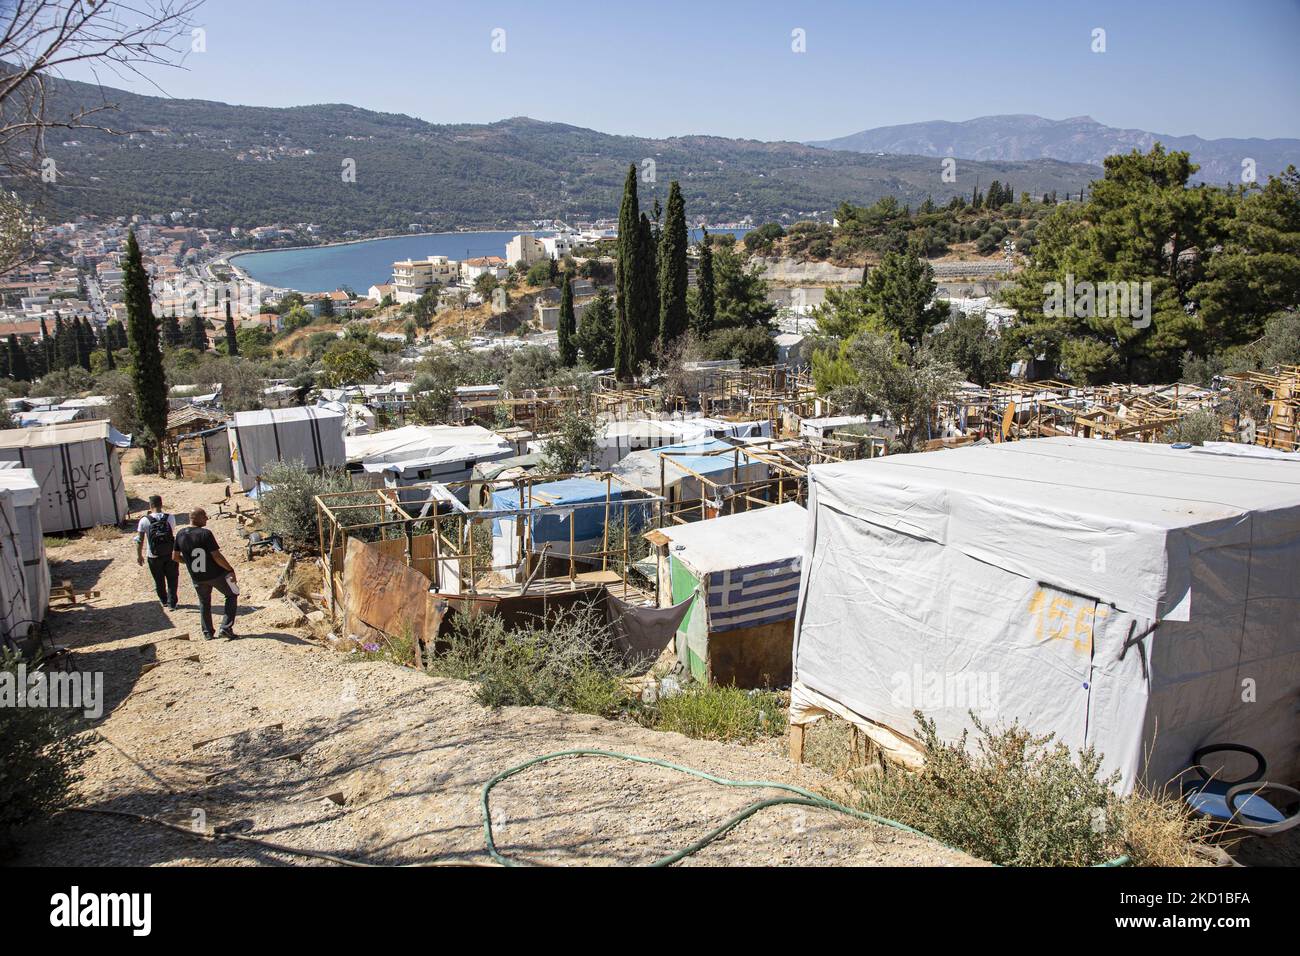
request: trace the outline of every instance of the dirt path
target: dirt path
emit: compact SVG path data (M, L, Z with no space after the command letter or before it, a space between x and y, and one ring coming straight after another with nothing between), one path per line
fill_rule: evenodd
M246 560L232 519L215 519L210 525L239 572L242 593L238 641L182 641L176 634L199 636L195 596L182 571L181 608L171 614L157 605L146 569L137 567L131 535L99 542L87 536L50 550L53 575L102 592L91 604L51 614L56 641L74 650L76 669L103 672L106 702L77 798L81 806L149 815L188 826L195 820L273 842L377 863L486 862L479 792L490 775L543 753L574 748L611 749L668 759L730 778L782 780L815 787L824 777L786 761L774 744L751 748L693 740L614 721L538 708L485 709L473 701L473 685L426 675L388 663L357 661L312 642L293 608L268 596L284 563L278 555ZM547 863L644 863L683 846L767 791L736 791L688 779L666 770L596 759L549 763L505 782L493 793L497 840L503 851ZM697 864L972 865L975 860L911 835L806 808L773 808L750 820L690 860ZM144 822L65 812L31 833L19 863L111 865L301 864L310 860L240 843L209 843ZM161 492L171 512L218 501L224 486L128 477L127 483L137 517L148 494Z

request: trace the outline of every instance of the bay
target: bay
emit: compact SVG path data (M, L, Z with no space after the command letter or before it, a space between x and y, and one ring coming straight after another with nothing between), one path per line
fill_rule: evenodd
M306 293L332 291L346 286L363 297L371 285L388 283L391 279L393 261L443 255L455 260L492 255L504 257L507 242L521 232L512 230L406 235L332 245L236 253L228 259L255 280L267 285ZM747 230L710 230L742 235ZM691 229L691 241L697 241L702 233ZM531 232L536 236L552 235L547 232Z

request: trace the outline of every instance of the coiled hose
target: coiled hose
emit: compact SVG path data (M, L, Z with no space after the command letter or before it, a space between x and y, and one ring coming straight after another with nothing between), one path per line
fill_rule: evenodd
M530 864L503 855L496 847L491 818L490 793L497 784L538 764L569 757L602 757L660 767L708 781L722 786L753 789L774 789L788 792L794 796L769 798L749 805L688 846L653 861L651 867L666 867L696 853L750 817L769 807L787 805L804 806L833 811L858 819L886 826L916 835L955 852L963 852L903 823L849 807L800 787L779 782L732 780L664 760L619 752L595 749L574 749L545 754L500 772L486 782L481 790L481 806L486 847L493 860L504 866L522 866ZM1130 860L1126 855L1099 865L1109 867L1126 865Z

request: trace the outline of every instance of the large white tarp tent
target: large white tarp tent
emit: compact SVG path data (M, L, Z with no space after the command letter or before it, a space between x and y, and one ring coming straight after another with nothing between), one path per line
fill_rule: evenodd
M1104 756L1105 772L1119 771L1124 792L1141 780L1158 787L1186 768L1194 749L1207 743L1236 742L1264 752L1275 780L1300 776L1300 573L1300 463L1160 445L1066 437L813 466L810 471L809 519L795 640L791 719L800 725L830 712L852 720L887 750L907 759L916 709L935 720L940 737L954 739L973 726L970 710L987 723L1019 722L1034 732L1050 732L1071 747L1092 746Z
M41 490L41 521L45 533L119 524L127 512L127 501L120 470L121 449L130 445L130 439L120 434L105 420L0 431L0 461L12 461L32 470Z
M41 491L33 470L18 467L16 462L0 462L0 494L8 497L12 504L18 547L16 553L5 546L0 556L5 562L19 562L25 581L25 593L28 610L26 623L20 622L14 637L23 636L31 625L43 621L48 607L51 582L44 543L43 527L41 521ZM3 529L5 545L11 541L7 525ZM9 571L4 571L5 578L12 577Z
M330 467L343 468L346 460L343 433L345 417L342 412L320 407L295 407L238 412L228 427L233 476L245 491L253 488L264 471L278 461L301 461L312 471Z

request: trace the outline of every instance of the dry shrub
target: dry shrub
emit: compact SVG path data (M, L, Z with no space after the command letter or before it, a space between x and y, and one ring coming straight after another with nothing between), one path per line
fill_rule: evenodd
M117 540L123 535L119 528L109 525L103 525L91 528L86 532L86 536L92 540L99 542L113 541Z
M933 722L917 712L918 737L926 753L926 765L915 774L896 769L880 775L863 775L854 781L855 802L861 809L907 824L943 842L996 864L1020 866L1094 866L1126 856L1136 865L1186 864L1195 860L1197 842L1205 836L1205 826L1189 817L1178 797L1144 793L1119 798L1114 791L1119 775L1100 776L1101 757L1091 747L1073 753L1052 735L1034 735L1016 723L995 731L972 716L978 734L971 748L966 734L951 743L938 738Z
M540 706L605 715L613 713L630 703L623 681L630 675L613 643L602 613L590 607L580 607L527 626L508 629L500 617L484 613L458 616L450 634L426 667L433 674L478 682L477 700L485 706Z

